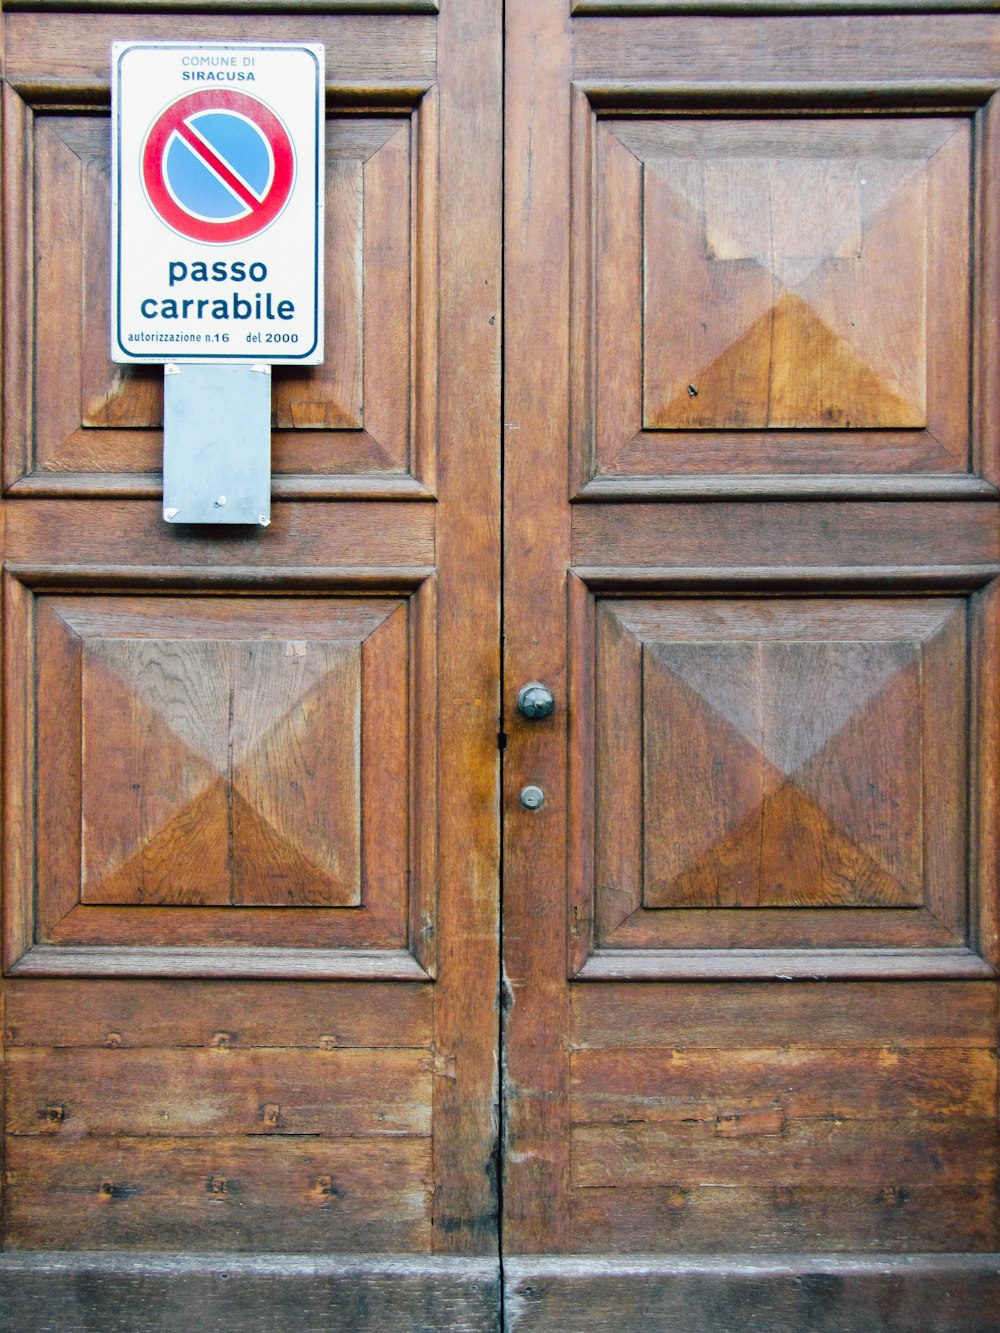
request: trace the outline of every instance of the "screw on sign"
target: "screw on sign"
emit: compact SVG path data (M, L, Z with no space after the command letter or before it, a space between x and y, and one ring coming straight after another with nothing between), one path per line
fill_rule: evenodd
M184 237L211 244L228 244L253 238L271 225L287 204L296 178L295 155L289 134L276 114L256 97L234 90L210 89L182 96L158 115L149 129L141 154L141 177L150 205L165 224Z

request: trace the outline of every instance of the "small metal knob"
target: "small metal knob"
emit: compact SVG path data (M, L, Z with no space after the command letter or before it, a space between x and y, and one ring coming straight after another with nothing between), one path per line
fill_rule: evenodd
M539 809L544 803L545 798L544 793L540 787L534 784L523 787L519 795L519 799L522 806L526 809L532 811Z
M530 682L519 690L517 698L517 707L520 713L528 720L537 720L551 715L555 708L555 700L550 690L544 685L538 682Z

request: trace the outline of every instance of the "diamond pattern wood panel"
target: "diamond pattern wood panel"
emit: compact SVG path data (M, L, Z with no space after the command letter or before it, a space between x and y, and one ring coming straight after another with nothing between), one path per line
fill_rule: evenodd
M647 906L919 906L923 903L921 708L917 643L814 642L705 644L652 643L644 654L645 852L644 901Z
M970 121L958 116L860 118L681 116L627 117L594 110L582 94L577 98L575 152L580 163L574 247L575 424L581 484L598 479L751 475L957 473L969 471L969 369L956 348L970 348L971 284L970 182L973 168Z
M898 948L916 951L967 947L970 928L970 873L966 850L969 773L964 727L967 699L968 605L963 597L596 598L579 589L580 653L592 653L592 680L577 687L574 729L593 728L573 777L584 853L576 932L593 912L591 949L625 951Z
M82 902L195 903L278 905L354 905L360 901L360 654L355 646L323 641L247 642L108 639L85 643L83 658Z
M9 577L11 648L32 686L35 732L23 740L36 798L28 817L36 827L22 880L11 879L7 920L21 919L33 944L63 955L69 971L77 949L134 952L128 966L142 975L144 950L191 949L189 965L221 949L219 968L252 966L253 950L297 952L318 951L315 965L328 974L381 966L420 976L411 952L424 955L414 926L434 930L435 777L428 732L434 721L432 583L423 581L411 595L297 597L164 595L36 595ZM34 642L23 634L34 620Z

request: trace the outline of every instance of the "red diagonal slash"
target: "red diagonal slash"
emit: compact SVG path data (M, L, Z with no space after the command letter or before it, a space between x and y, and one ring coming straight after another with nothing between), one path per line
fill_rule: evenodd
M287 131L277 116L261 100L235 90L207 89L183 96L160 113L150 126L142 151L142 182L151 207L164 224L189 239L212 244L229 244L261 233L282 212L291 195L296 176L295 152ZM237 175L232 166L199 136L196 124L188 124L208 110L233 112L251 122L269 145L272 157L272 175L265 193L260 197ZM165 175L168 146L176 135L247 210L241 216L224 220L198 218L174 197Z
M228 165L190 126L186 121L180 121L174 130L188 146L252 212L259 209L262 202L232 170Z

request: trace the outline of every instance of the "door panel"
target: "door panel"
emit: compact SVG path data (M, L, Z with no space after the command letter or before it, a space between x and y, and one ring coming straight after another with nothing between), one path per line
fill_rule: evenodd
M499 661L500 6L490 0L328 5L322 14L169 13L136 15L18 7L4 19L4 425L3 1300L20 1325L178 1328L195 1300L212 1326L366 1327L737 1330L751 1310L777 1329L991 1330L998 1305L996 792L998 506L997 19L985 14L694 17L639 0L509 0L506 9L506 823L502 1065L498 1060L497 718ZM326 364L274 371L274 524L264 533L166 529L159 520L160 372L107 362L108 59L112 39L321 40L327 44ZM530 722L516 713L517 687L535 678L554 689L555 715ZM500 1312L497 1168L502 1150L505 1301ZM528 782L546 793L540 809L518 801Z
M1000 1304L997 1282L996 705L994 648L998 566L996 276L994 19L982 17L669 17L670 5L511 3L507 12L506 666L509 725L504 912L506 1111L504 1251L511 1328L743 1329L750 1312L774 1328L990 1329ZM513 708L518 686L537 678L558 700L552 718L529 722ZM545 790L541 809L518 804L526 781Z
M415 15L390 21L372 16L323 21L269 20L270 40L329 39L326 147L326 329L330 348L323 366L279 368L274 377L272 445L276 495L320 497L355 495L430 496L435 477L439 296L437 263L438 85L435 75L435 18ZM12 493L38 495L93 494L152 495L162 457L162 373L154 367L116 367L106 357L110 289L108 233L110 150L107 95L97 74L123 28L116 16L65 16L59 29L68 57L54 74L47 21L25 13L8 24L6 216L20 224L10 239L24 300L10 307L11 374L36 389L35 397L9 405L5 480ZM187 16L181 40L219 40L217 24L203 16ZM178 37L178 18L145 18L140 36L153 40ZM260 35L233 17L222 35L251 42ZM51 385L47 359L54 344L62 350L61 374ZM79 239L72 249L63 242L68 233Z
M286 1300L301 1327L382 1327L411 1310L424 1327L493 1328L497 1309L496 1114L499 319L501 38L497 6L477 1L438 16L436 5L349 6L383 13L156 14L56 13L30 5L6 18L4 222L4 567L5 683L3 1303L53 1327L135 1327L120 1291L143 1292L151 1328L177 1328L176 1286L202 1285L213 1327L283 1326ZM278 369L272 388L274 519L269 529L168 528L159 517L162 371L108 362L111 40L324 41L327 55L326 276L327 357L323 366ZM311 1255L309 1267L269 1263L258 1254Z
M669 113L630 119L600 113L579 90L573 150L592 192L574 197L574 286L579 288L577 317L593 359L593 416L586 412L587 354L575 361L578 440L588 483L601 495L624 477L693 478L725 474L930 473L943 478L968 471L968 375L970 228L970 121L948 116L882 116L875 120L785 115L746 121L726 113L686 119Z

